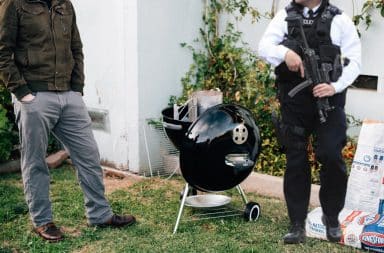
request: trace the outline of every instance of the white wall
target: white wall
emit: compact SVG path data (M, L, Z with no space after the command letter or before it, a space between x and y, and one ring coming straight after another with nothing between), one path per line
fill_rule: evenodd
M147 118L158 118L161 114L161 110L167 106L170 95L179 95L181 91L180 79L187 70L192 58L190 52L180 47L180 42L192 42L197 35L201 20L202 0L110 0L107 5L92 0L73 1L77 14L78 24L84 45L86 84L84 100L89 108L108 111L109 131L94 130L94 134L100 150L101 158L113 163L121 168L137 171L148 166L147 161L143 135L143 126Z
M96 3L92 0L72 1L77 11L77 20L84 47L86 84L84 98L86 105L90 108L108 111L109 130L105 131L95 130L94 134L100 150L101 158L109 161L122 168L128 168L128 160L133 168L138 167L137 142L138 130L137 126L138 104L137 73L137 21L136 17L137 7L136 1L109 0L106 11L106 5Z
M187 49L181 48L180 43L184 42L191 43L198 35L198 29L200 26L203 0L138 0L138 26L139 70L138 74L139 90L139 120L140 124L146 124L145 119L154 117L158 119L161 115L161 110L165 108L168 104L170 95L180 95L182 88L180 80L189 67L192 60L192 55ZM141 131L140 140L140 155L141 167L146 167L147 162L144 144L144 140Z
M113 162L116 166L136 171L148 167L143 135L143 127L147 118L160 117L162 108L166 108L170 95L179 95L181 91L181 78L188 69L192 59L191 52L180 47L181 42L193 43L194 39L198 37L198 30L201 26L201 22L204 0L109 0L107 6L92 0L72 1L77 11L78 24L84 45L86 78L85 101L89 108L108 111L109 131L94 130L94 133L103 159ZM363 56L363 74L380 75L378 92L355 90L349 90L346 111L359 118L367 117L384 120L383 112L379 109L383 107L384 79L381 61L384 53L380 44L384 39L383 18L377 17L368 31L362 30ZM258 42L270 20L262 18L257 24L252 24L246 19L237 26L244 34L244 38L256 52ZM257 7L261 12L271 12L272 1L264 1L250 0L250 4ZM352 1L331 0L352 16ZM277 8L283 8L290 0L276 1ZM355 13L360 12L362 0L356 0Z
M372 16L373 22L367 31L364 24L359 27L361 33L362 51L362 74L378 76L378 90L376 91L360 89L349 89L347 95L346 112L351 115L359 119L364 119L366 118L378 120L384 120L384 113L382 109L384 106L384 68L381 62L384 57L384 52L382 49L382 41L384 41L384 18L379 15L377 11L375 11ZM347 1L335 0L334 3L342 7L349 16L353 16L353 13L360 13L361 8L364 1L361 0L355 1L355 10L353 10L352 1Z

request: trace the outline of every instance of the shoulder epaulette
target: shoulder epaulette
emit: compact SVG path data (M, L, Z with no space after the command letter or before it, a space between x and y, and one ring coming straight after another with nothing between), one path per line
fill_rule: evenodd
M337 7L331 4L330 3L327 7L327 11L328 10L334 15L338 15L342 13L342 11Z
M332 20L336 15L340 15L342 12L339 8L333 5L329 4L322 13L322 19L325 20Z
M285 9L288 14L291 13L298 13L300 12L299 8L296 4L292 3L291 3L285 7Z

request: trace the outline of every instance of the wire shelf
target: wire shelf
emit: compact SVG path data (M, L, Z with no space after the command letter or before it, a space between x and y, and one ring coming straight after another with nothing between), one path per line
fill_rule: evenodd
M179 151L176 149L167 136L163 126L161 120L157 119L147 119L143 125L142 129L143 129L144 142L148 164L148 168L142 168L139 174L145 177L157 177L169 179L174 175L180 175L179 155Z
M231 205L229 205L224 207L218 208L214 208L194 210L192 212L189 216L183 219L184 222L196 221L201 220L215 219L231 217L243 216L244 214L244 210L239 209Z

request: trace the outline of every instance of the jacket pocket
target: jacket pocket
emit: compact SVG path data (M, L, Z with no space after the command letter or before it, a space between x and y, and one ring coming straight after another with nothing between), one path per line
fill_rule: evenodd
M26 13L32 15L39 15L44 12L44 9L45 7L39 3L38 4L34 3L29 3L23 2L21 7L25 14Z
M28 53L27 50L16 50L14 53L14 58L16 65L22 68L24 68L28 67L29 63L28 57Z
M43 68L50 67L50 63L52 62L49 58L49 54L45 52L33 50L28 50L27 54L28 56L28 69L30 70Z
M43 38L46 36L48 24L48 11L41 3L22 1L19 22L19 29L20 29L19 33L21 37L27 40L33 40L37 38Z
M66 73L69 75L71 75L72 72L75 64L75 60L74 62L72 51L70 49L66 49L65 58L66 62L68 63L66 67Z

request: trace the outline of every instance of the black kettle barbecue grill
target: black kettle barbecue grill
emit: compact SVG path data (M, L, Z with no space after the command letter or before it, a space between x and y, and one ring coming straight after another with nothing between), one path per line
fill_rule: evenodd
M261 145L259 130L250 112L245 108L238 105L230 104L220 104L209 108L204 112L193 122L186 121L173 118L173 108L167 108L162 111L164 128L167 135L171 141L180 151L180 168L182 175L187 182L181 198L181 202L179 212L174 230L174 234L177 229L187 197L190 198L195 196L188 196L191 191L196 193L196 189L205 192L214 192L228 190L234 187L237 188L246 206L244 213L244 217L249 221L258 219L260 212L260 205L254 202L248 202L243 190L239 184L248 177L252 171L259 153ZM217 200L213 194L207 196L213 201ZM228 199L224 199L218 205L222 203L226 204ZM187 118L182 115L186 112L181 112L181 118ZM211 206L215 206L214 202Z

